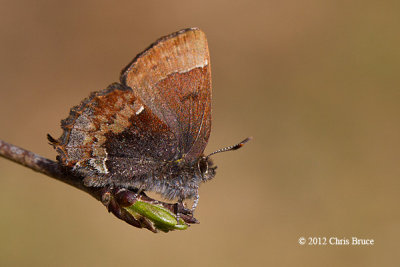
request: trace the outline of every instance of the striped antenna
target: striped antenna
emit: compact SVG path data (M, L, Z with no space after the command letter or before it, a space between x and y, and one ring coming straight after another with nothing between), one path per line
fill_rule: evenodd
M229 146L218 150L214 152L213 152L206 157L207 158L208 158L213 155L221 152L231 151L236 150L240 148L246 143L252 139L252 137L249 137L239 143L235 145Z

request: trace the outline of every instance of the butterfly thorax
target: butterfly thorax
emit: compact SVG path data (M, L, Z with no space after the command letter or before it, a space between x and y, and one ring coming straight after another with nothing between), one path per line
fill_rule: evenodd
M181 161L166 162L144 174L124 180L118 179L110 179L107 181L112 181L113 185L121 187L134 188L141 190L155 192L160 194L165 198L170 200L177 198L183 200L192 198L197 196L200 183L212 179L215 175L215 167L210 159L206 159L202 157L192 163L188 163L183 160Z
M201 157L191 163L181 160L152 164L153 168L146 171L134 174L134 170L138 165L125 166L122 172L115 169L111 169L106 173L101 173L97 171L89 166L82 166L76 165L71 171L82 175L86 186L93 186L97 187L108 186L119 187L143 191L149 191L161 194L165 198L169 200L176 199L181 199L181 200L193 198L197 196L200 183L214 178L216 172L216 168L210 158ZM108 165L106 160L105 165Z

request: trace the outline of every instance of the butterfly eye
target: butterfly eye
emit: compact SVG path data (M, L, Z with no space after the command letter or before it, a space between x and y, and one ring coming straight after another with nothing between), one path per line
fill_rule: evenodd
M198 168L200 172L201 175L203 176L208 173L208 162L206 157L201 157L198 162Z

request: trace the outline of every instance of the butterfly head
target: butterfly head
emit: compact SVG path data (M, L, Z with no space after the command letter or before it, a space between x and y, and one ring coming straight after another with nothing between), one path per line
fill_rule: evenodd
M203 156L198 159L197 166L198 170L204 182L205 181L212 179L215 175L216 170L217 166L214 166L213 162L210 157L211 156L218 153L229 151L236 150L240 148L247 142L253 138L250 137L248 138L247 138L241 142L235 145L226 147L218 150L212 153L207 156Z
M204 182L211 179L215 176L215 171L217 167L213 165L211 158L204 156L203 156L199 158L197 164L198 171L200 174Z

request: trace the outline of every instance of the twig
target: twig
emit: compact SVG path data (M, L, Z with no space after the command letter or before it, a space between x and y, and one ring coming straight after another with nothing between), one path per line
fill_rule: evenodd
M85 187L82 182L81 178L68 173L63 172L58 163L34 153L1 140L0 141L0 156L15 162L29 168L33 170L44 174L57 180L61 181L81 190L88 193L98 200L101 200L101 195L98 189L91 187Z

